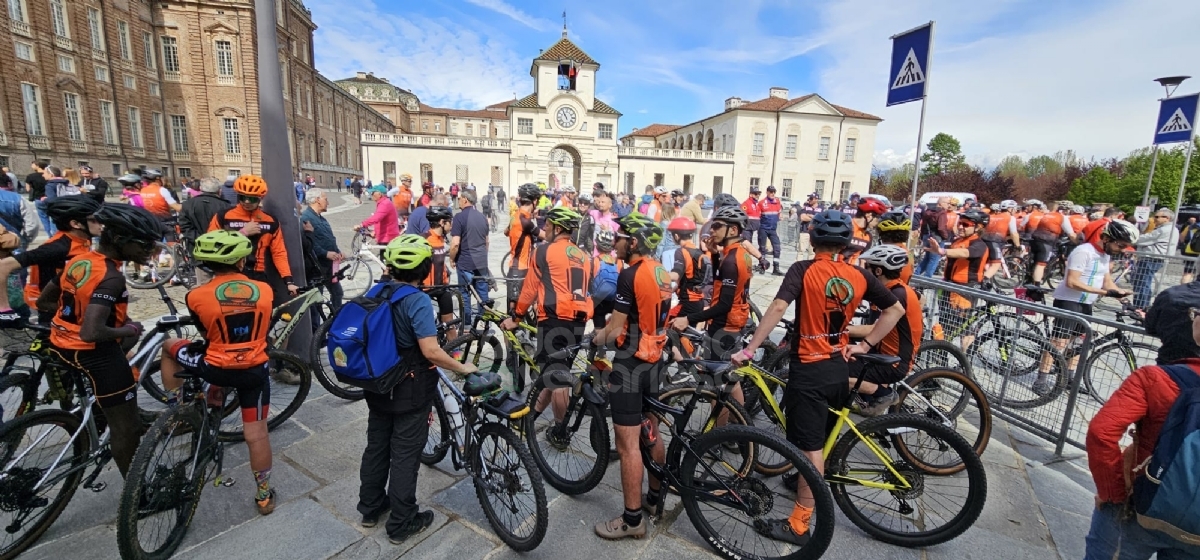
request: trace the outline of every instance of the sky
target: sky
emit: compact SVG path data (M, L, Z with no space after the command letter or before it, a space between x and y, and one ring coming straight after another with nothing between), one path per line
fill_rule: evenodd
M958 138L970 163L991 167L1007 155L1035 156L1069 149L1085 159L1119 157L1150 143L1162 88L1152 80L1160 76L1195 75L1176 94L1200 92L1200 0L906 0L742 1L678 0L585 2L562 0L556 3L514 0L305 0L318 27L314 41L317 69L335 81L368 70L416 94L432 106L473 109L532 93L531 60L561 37L564 10L571 40L602 65L597 76L597 96L620 111L619 136L652 123L686 124L722 111L725 98L763 99L772 85L789 88L791 98L815 92L833 103L880 116L874 161L880 169L897 166L914 160L921 103L885 107L890 36L931 20L936 22L926 110L925 140L942 131Z

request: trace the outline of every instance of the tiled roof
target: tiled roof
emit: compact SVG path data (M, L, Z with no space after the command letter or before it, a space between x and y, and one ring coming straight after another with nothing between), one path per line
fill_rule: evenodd
M527 96L511 104L510 106L520 108L539 108L537 100L537 94L535 93Z
M420 103L420 113L429 114L445 115L453 117L491 119L495 119L502 116L497 111L479 110L469 110L435 107Z
M593 108L593 112L605 114L621 115L621 113L612 107L597 98L594 98Z
M836 109L846 115L847 117L881 121L884 120L880 117L859 111L836 105L830 104Z
M600 65L598 63L567 38L564 37L555 44L541 53L535 60L549 60L556 61L566 59L572 60L578 63L587 64Z
M517 99L512 99L490 105L485 108L487 110L496 110L503 111L507 109L507 107L517 102Z
M665 134L680 128L680 126L676 125L654 123L643 128L637 130L628 134L623 137L656 137L660 135Z
M736 109L742 109L774 112L783 110L801 103L813 97L820 97L816 94L809 94L789 100L776 97L772 97L744 104ZM882 118L859 111L836 105L829 104L836 110L848 117L853 118L882 121Z

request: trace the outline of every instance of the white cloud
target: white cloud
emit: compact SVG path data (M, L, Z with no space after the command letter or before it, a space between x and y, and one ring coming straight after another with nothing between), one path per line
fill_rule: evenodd
M545 19L535 17L525 13L513 6L501 0L465 0L469 3L495 12L508 17L524 25L536 30L543 31L549 31L556 28L554 23Z

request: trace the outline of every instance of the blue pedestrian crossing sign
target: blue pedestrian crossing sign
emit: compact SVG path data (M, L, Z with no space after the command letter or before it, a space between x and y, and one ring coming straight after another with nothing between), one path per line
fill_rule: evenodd
M919 100L925 97L929 68L933 26L933 21L914 29L892 37L893 43L887 100L888 106Z
M1198 102L1200 102L1200 93L1185 96L1162 99L1160 107L1153 144L1162 144L1191 141L1195 128Z

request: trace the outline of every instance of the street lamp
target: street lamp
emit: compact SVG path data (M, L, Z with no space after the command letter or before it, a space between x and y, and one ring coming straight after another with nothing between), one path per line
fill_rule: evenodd
M1182 82L1190 78L1190 76L1169 76L1155 79L1164 89L1166 94L1166 98L1170 98ZM1153 147L1151 169L1150 167L1149 175L1142 199L1141 205L1145 206L1148 204L1151 185L1156 165L1158 148L1157 143ZM1178 212L1178 203L1176 209Z

